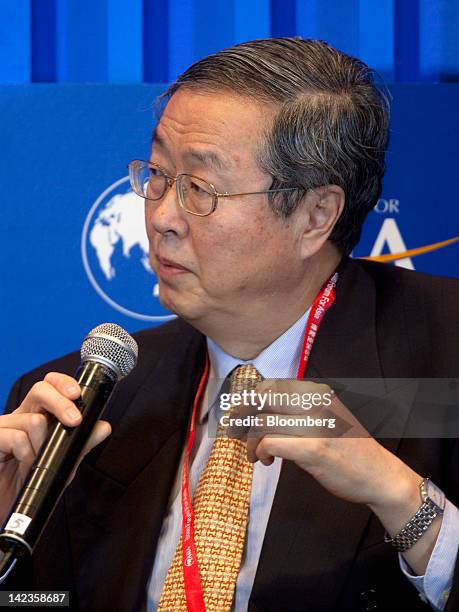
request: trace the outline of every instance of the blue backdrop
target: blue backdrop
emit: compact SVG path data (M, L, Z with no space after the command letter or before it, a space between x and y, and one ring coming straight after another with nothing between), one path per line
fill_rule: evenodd
M393 88L393 127L383 196L371 215L355 256L395 256L395 263L437 274L459 276L457 195L459 79L459 1L447 0L209 0L0 0L0 136L4 151L0 172L2 198L0 312L3 328L1 348L0 409L12 379L28 368L79 346L86 331L102 321L116 321L131 331L160 322L166 316L155 296L155 279L146 265L146 236L142 224L142 206L126 185L126 164L133 158L147 156L153 122L152 103L163 86L194 61L207 54L240 41L261 37L298 35L321 38L371 64Z
M0 83L54 82L107 82L112 83L169 82L191 63L212 52L235 43L255 38L298 35L326 40L346 52L356 55L377 69L391 82L457 81L459 77L459 2L455 0L217 0L52 0L0 0Z

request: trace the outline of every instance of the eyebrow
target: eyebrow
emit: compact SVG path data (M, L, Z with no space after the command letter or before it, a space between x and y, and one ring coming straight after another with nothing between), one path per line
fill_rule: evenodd
M212 151L206 150L201 150L189 149L184 153L184 157L197 162L205 166L208 166L220 171L224 171L227 167L219 155Z
M203 165L208 166L220 171L224 171L228 168L228 164L224 162L222 158L214 151L206 150L188 149L183 156L191 161L199 162ZM152 135L152 148L159 147L167 151L167 146L163 138L159 136L155 128Z

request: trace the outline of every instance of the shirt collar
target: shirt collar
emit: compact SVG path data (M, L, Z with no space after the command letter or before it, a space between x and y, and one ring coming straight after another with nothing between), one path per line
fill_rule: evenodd
M239 365L252 363L264 378L295 378L298 366L305 329L310 310L309 308L298 320L254 359L246 361L233 357L227 353L211 339L207 337L207 346L210 363L210 369L208 382L200 414L200 422L204 420L208 413L209 409L214 403L218 396L224 381L233 369Z

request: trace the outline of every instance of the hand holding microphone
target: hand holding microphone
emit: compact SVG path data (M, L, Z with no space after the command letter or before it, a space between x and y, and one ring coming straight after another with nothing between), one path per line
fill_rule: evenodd
M107 437L111 431L110 425L99 418L116 383L134 368L137 358L137 345L133 338L119 326L107 323L98 326L89 333L83 342L81 350L81 365L73 378L54 372L47 375L44 380L34 385L18 408L12 414L0 416L0 526L0 549L6 553L2 563L0 554L0 580L6 568L15 557L32 552L54 508L84 455Z

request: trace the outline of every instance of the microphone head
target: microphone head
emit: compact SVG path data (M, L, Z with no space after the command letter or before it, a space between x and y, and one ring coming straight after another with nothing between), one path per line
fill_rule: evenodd
M136 365L138 353L138 347L136 342L123 328L116 324L110 323L103 323L90 331L85 338L81 347L81 357L82 363L89 361L96 361L107 367L110 371L115 373L118 380L129 374Z

